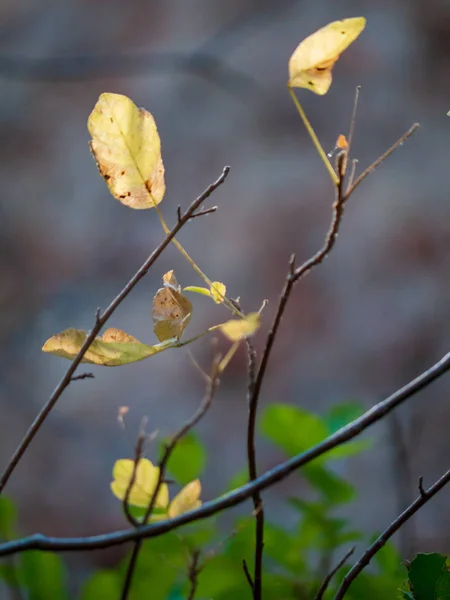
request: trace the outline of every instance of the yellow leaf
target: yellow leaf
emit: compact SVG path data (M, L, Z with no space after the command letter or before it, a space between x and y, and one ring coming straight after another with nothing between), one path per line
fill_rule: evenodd
M84 355L82 362L107 366L118 366L142 360L152 355L177 345L177 340L173 339L151 346L142 343L132 336L118 329L110 328L105 331L102 337L97 337L92 343ZM51 338L43 345L42 351L50 353L71 360L77 355L87 336L86 332L74 329L67 329Z
M201 484L198 478L187 484L171 502L168 511L168 515L172 518L200 507L202 503L200 499L201 489Z
M159 475L159 467L155 467L147 458L141 458L138 464L133 485L131 488L128 500L129 504L139 507L147 507L151 499L156 487ZM114 480L110 484L113 494L119 499L123 501L132 477L134 468L134 460L128 459L121 459L115 462L113 469L113 476ZM160 487L156 500L155 508L159 508L166 509L169 501L168 486L164 482Z
M164 286L157 291L153 300L152 312L154 324L154 331L161 343L173 338L179 339L190 320L192 312L192 305L188 298L183 295L172 270L165 274L163 277Z
M332 69L342 52L358 37L365 27L366 21L364 17L356 17L333 22L320 29L301 42L294 51L289 61L289 86L306 88L320 95L326 94L332 82Z
M219 282L215 281L217 282L213 282L210 291L211 296L216 303L218 304L223 303L224 297L226 294L226 287L223 283Z
M92 137L90 147L100 172L104 178L112 195L122 203L134 209L144 209L151 208L160 203L165 194L164 169L161 154L160 139L153 116L144 109L140 109L126 96L104 92L100 97L88 120L88 129Z
M236 342L252 335L256 332L260 325L260 317L259 313L250 313L243 319L236 320L234 319L227 322L219 326L222 331L231 341Z

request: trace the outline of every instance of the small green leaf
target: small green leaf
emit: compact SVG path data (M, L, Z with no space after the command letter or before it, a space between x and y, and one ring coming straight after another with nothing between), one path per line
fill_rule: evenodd
M446 564L446 556L436 553L418 554L411 563L408 576L411 586L411 590L415 600L444 600L450 598L450 573L447 569Z
M307 465L303 468L301 472L314 487L321 493L325 500L332 504L342 504L352 501L356 496L356 492L353 486L328 469L315 462Z
M50 598L66 598L66 577L64 565L61 558L57 554L35 551L30 551L22 554L20 560L20 570L23 577L24 584L29 591L28 600L47 600Z
M123 583L122 579L117 572L105 570L103 571L99 571L92 575L85 585L82 592L80 600L109 600L113 598L119 598Z
M282 404L269 405L263 412L260 424L260 429L263 434L281 448L290 456L300 454L321 441L327 436L327 428L323 420L318 416L301 408L290 405Z
M379 550L375 556L375 560L379 567L382 573L390 573L397 574L401 565L401 558L397 550L394 545L388 542ZM375 541L375 538L371 538L371 543Z
M12 500L4 496L0 496L0 537L5 540L9 540L15 537L15 532L14 527L17 515L17 509Z
M211 293L210 290L204 287L198 286L188 286L183 288L183 292L187 292L186 291L203 295L210 297L211 297Z
M185 485L195 479L199 478L203 473L206 462L206 455L204 447L195 434L191 432L179 441L171 455L168 464L168 471L179 484Z

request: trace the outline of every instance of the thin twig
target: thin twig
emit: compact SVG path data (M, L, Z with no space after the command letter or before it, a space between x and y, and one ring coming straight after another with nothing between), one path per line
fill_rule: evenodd
M207 209L204 209L199 211L192 216L191 219L192 220L196 218L201 217L206 215L211 214L217 211L218 207L216 206L214 206Z
M70 381L73 382L73 381L82 380L88 378L95 378L94 374L90 372L86 372L88 373L83 373L76 376L71 377Z
M324 579L315 597L315 600L322 600L323 596L325 593L332 579L342 566L346 563L349 558L355 551L355 546L353 546L345 555L333 569L328 573Z
M247 430L247 455L249 474L249 481L254 481L257 477L257 472L255 438L256 420L258 404L258 395L253 394L256 378L256 353L250 339L247 339L248 359L248 388L247 397L249 408L249 412ZM262 562L264 543L264 512L262 500L260 492L257 489L252 496L254 508L255 522L255 541L254 564L254 573L251 587L254 600L261 600L262 594Z
M425 492L423 485L423 476L419 476L418 481L418 486L419 492L422 497L426 495Z
M130 511L130 507L129 500L132 489L135 483L140 461L142 457L143 452L143 448L146 437L142 430L139 434L136 444L134 460L133 469L122 503L124 512L128 521L132 526L136 527L140 525L140 521L133 516Z
M447 484L450 482L450 469L439 478L428 490L421 489L419 497L404 510L374 542L364 553L358 561L345 576L333 600L342 600L348 589L353 581L370 562L375 555L398 530L425 504ZM419 489L422 484L419 483Z
M181 428L173 435L170 441L166 446L161 460L159 464L159 469L158 480L142 520L143 525L147 524L155 505L160 489L164 482L167 465L171 455L177 444L199 421L207 411L211 405L219 381L218 360L214 360L213 366L205 395L199 407L189 420L185 422ZM126 600L130 591L133 577L143 540L137 539L134 546L130 559L127 570L121 596L121 600Z
M245 559L242 559L242 565L244 573L251 589L253 593L253 590L254 586L251 574L250 573L247 563Z
M372 425L382 419L397 407L439 378L450 370L450 352L416 378L384 400L375 405L365 413L308 450L285 461L264 473L256 479L211 501L205 503L199 508L164 521L141 526L137 528L93 536L73 538L59 538L36 534L13 541L0 544L0 557L14 554L28 550L40 550L58 552L102 549L141 539L154 538L187 524L202 520L241 503L252 497L255 490L262 491L281 481L300 468L335 448L351 440ZM446 476L450 479L450 471Z
M200 550L192 550L192 558L188 573L190 584L189 594L187 600L194 600L195 595L198 585L198 576L202 569L199 565Z
M420 123L414 123L408 131L402 136L384 153L377 159L364 171L363 171L346 191L345 194L345 200L351 195L362 181L371 173L383 162L400 146L420 127Z
M50 397L33 422L18 446L0 478L0 495L11 475L39 429L63 392L69 384L72 376L80 363L89 347L101 329L117 308L145 275L179 231L189 220L198 208L225 180L230 170L229 166L225 167L220 177L203 192L197 199L193 201L184 214L182 218L153 252L128 282L106 309L103 313L98 310L93 328L86 337L85 341L63 377Z

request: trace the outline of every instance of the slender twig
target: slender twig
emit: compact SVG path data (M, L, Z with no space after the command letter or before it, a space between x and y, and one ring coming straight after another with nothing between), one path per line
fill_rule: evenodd
M254 586L251 574L250 573L247 563L245 559L242 559L242 565L244 573L251 590L253 591Z
M255 438L256 420L258 404L258 395L254 395L253 391L255 386L256 376L256 353L253 347L251 340L247 338L248 360L248 388L247 397L249 408L249 412L247 430L247 455L249 474L249 481L254 481L257 477L257 472ZM252 591L254 600L261 600L262 594L262 562L264 543L264 512L262 500L260 492L257 489L252 496L254 508L255 522L255 541L254 564L254 573L253 578L250 578Z
M136 529L131 529L93 536L73 538L59 538L36 534L13 541L0 544L0 556L6 556L29 550L41 550L58 552L102 549L141 539L157 537L189 523L199 521L242 503L252 497L255 490L262 491L281 481L300 468L333 449L351 440L372 425L382 419L397 407L439 378L450 370L450 352L416 378L384 400L375 405L362 415L306 451L287 460L267 471L256 479L211 501L205 503L199 508L167 520L146 525L142 525ZM450 480L450 471L447 476Z
M76 376L71 377L70 381L73 382L73 381L82 380L88 378L95 378L94 374L90 372L86 372L88 373L83 373Z
M146 437L142 430L139 434L136 444L133 468L130 480L129 480L122 504L123 505L123 509L127 519L132 526L136 527L140 525L140 521L133 516L130 511L130 507L129 500L132 489L135 483L139 466L140 461L142 457L143 452L143 448Z
M352 144L353 140L355 127L356 123L356 117L359 98L361 87L362 86L358 85L355 90L355 94L354 101L350 123L348 136L347 141L347 154L350 154Z
M364 171L359 175L349 188L345 191L345 199L347 199L355 190L362 181L371 173L383 162L400 146L412 135L414 134L416 130L420 127L420 123L414 123L408 131L403 135L384 153L377 159Z
M322 583L315 597L315 600L322 600L323 596L325 593L332 579L342 566L346 563L349 558L355 551L355 546L353 546L345 555L333 569L327 574Z
M193 215L191 219L192 220L196 218L201 217L206 215L211 214L217 211L218 207L216 206L214 206L207 209L200 210Z
M167 465L171 455L177 444L199 421L207 411L211 405L218 383L219 371L218 369L219 361L215 359L205 395L200 405L190 419L184 423L182 427L174 434L165 448L162 459L159 464L159 469L158 480L142 520L143 525L147 524L155 505L160 489L164 482ZM130 559L127 570L121 596L121 600L125 600L128 596L131 586L133 577L143 540L137 539L134 546Z
M192 550L191 562L188 574L190 583L190 587L188 596L187 600L194 600L195 595L198 585L198 576L202 569L199 565L200 550Z
M61 395L69 384L76 369L81 362L87 350L101 329L117 308L146 274L165 249L175 237L178 232L189 220L201 204L223 183L229 172L229 167L225 167L221 176L202 193L197 199L193 201L184 214L182 218L167 235L104 311L97 311L95 322L94 326L87 336L81 348L52 394L33 422L18 446L0 478L0 493L1 493L14 470L36 434Z
M370 562L375 555L400 528L425 504L434 496L446 485L450 482L450 468L431 486L428 489L424 490L421 482L419 481L420 496L407 507L389 526L364 553L358 561L345 576L333 600L342 600L342 599L353 581Z

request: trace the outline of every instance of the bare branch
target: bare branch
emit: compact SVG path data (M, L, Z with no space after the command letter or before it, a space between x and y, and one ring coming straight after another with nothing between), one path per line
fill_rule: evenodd
M94 325L87 336L85 341L63 377L50 397L33 422L18 446L0 478L0 495L11 475L39 429L63 392L69 384L74 373L94 339L117 308L146 274L179 231L189 220L198 208L225 180L230 170L229 166L225 167L220 177L203 192L197 199L193 201L179 221L128 282L110 304L102 314L98 308Z
M398 530L425 504L445 486L450 482L450 469L429 488L425 491L419 482L420 495L405 511L398 516L364 553L358 561L345 576L333 600L342 600L342 599L353 581L370 562L375 555Z
M254 584L253 583L252 577L249 570L247 563L245 559L242 560L242 565L245 576L252 592L253 593Z
M339 562L326 576L319 589L315 597L315 600L322 600L323 596L325 593L332 579L342 566L346 563L349 558L355 551L355 547L352 547Z
M88 378L95 378L94 374L90 372L86 372L88 373L83 373L76 376L71 377L70 381L73 382L73 381L82 380Z
M194 600L195 595L198 585L198 576L202 569L202 568L199 564L200 551L195 549L192 553L192 557L191 563L189 567L189 580L191 584L190 587L189 594L187 600Z
M333 449L353 439L366 429L383 418L397 407L439 378L450 370L450 351L435 364L416 378L384 400L375 405L365 413L310 449L283 462L252 481L214 500L205 503L199 508L164 521L141 526L137 528L93 536L73 538L59 538L36 534L13 541L0 544L0 556L6 556L29 550L40 550L58 552L102 549L130 542L159 536L176 529L183 525L205 519L224 510L242 503L251 497L256 490L261 491L272 486L300 468ZM450 480L450 471L444 476ZM428 498L432 488L426 492Z
M256 379L256 353L253 347L251 340L247 338L248 360L248 388L247 397L249 408L249 412L247 430L247 455L249 474L249 481L256 481L257 475L255 436L256 420L259 396L253 393ZM255 536L254 569L251 588L254 600L261 600L262 594L262 562L264 543L264 512L262 500L260 492L257 489L252 495L256 525ZM247 566L245 562L244 573Z
M345 194L345 199L347 199L355 190L361 182L381 164L400 146L420 127L420 123L414 123L408 131L402 136L384 153L377 159L360 175L357 178L351 186L347 190Z

